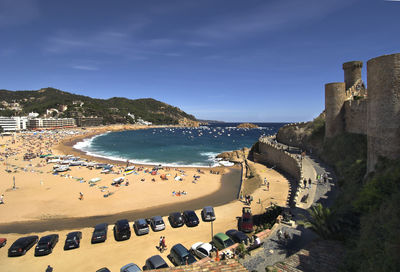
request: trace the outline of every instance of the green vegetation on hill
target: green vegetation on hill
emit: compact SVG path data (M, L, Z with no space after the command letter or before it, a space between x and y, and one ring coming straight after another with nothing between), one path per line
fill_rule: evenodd
M98 116L103 118L105 124L122 123L132 123L133 119L127 116L128 113L134 114L136 118L141 118L144 120L152 122L155 124L177 124L179 120L185 118L191 120L196 120L195 117L184 112L178 108L150 98L132 100L125 98L115 97L108 99L96 99L85 96L73 94L52 88L46 88L36 91L16 91L0 90L0 101L15 102L19 103L22 108L21 112L12 111L8 109L0 110L0 115L5 116L9 116L17 114L26 114L30 112L36 112L42 115L49 109L53 108L58 109L62 105L66 105L68 109L58 115L58 117Z
M332 208L336 219L335 225L339 226L339 233L338 238L344 241L347 247L346 258L343 269L347 271L400 271L400 261L399 257L400 247L400 160L392 161L385 159L379 159L375 172L366 177L367 140L365 135L343 134L329 140L324 144L323 159L334 166L339 182L341 192Z

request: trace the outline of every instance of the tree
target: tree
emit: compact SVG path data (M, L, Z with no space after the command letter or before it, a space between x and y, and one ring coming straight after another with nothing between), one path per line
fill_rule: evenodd
M299 225L303 225L303 226L312 230L319 236L324 239L336 239L338 236L338 231L339 229L336 221L336 217L334 213L328 208L324 207L319 203L318 203L306 211L308 212L308 217L305 217L305 220L299 221Z

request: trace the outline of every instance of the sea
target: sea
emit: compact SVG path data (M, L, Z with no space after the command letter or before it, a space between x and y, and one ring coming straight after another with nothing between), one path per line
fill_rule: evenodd
M223 165L230 167L231 163L215 158L221 152L236 150L246 147L250 148L263 135L274 135L285 123L253 123L260 127L252 129L246 128L237 128L238 123L213 123L206 126L202 126L195 128L185 128L165 127L123 131L115 132L109 132L89 138L75 144L74 148L78 149L89 155L119 161L141 164L170 166L175 167L182 166L193 167L218 166Z

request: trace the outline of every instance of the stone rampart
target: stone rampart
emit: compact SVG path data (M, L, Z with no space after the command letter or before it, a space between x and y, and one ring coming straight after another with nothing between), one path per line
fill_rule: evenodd
M263 163L271 165L275 165L277 168L282 170L294 178L298 181L302 180L301 164L297 156L290 153L286 151L278 144L271 143L271 139L262 136L259 140L258 153L253 153L255 162Z
M360 100L349 100L344 102L344 115L345 131L347 132L366 135L367 133L367 99L362 99Z

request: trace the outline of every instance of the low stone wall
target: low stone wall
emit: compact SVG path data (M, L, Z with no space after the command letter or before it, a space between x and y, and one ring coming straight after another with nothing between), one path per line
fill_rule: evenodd
M302 179L301 163L297 157L297 156L286 151L278 144L272 144L271 139L265 138L259 138L258 153L254 153L254 161L260 163L268 164L271 165L275 165L278 169L282 170L294 178L298 181Z
M351 133L362 134L367 135L367 99L362 99L360 100L351 100L345 101L344 106L344 115L345 131Z

